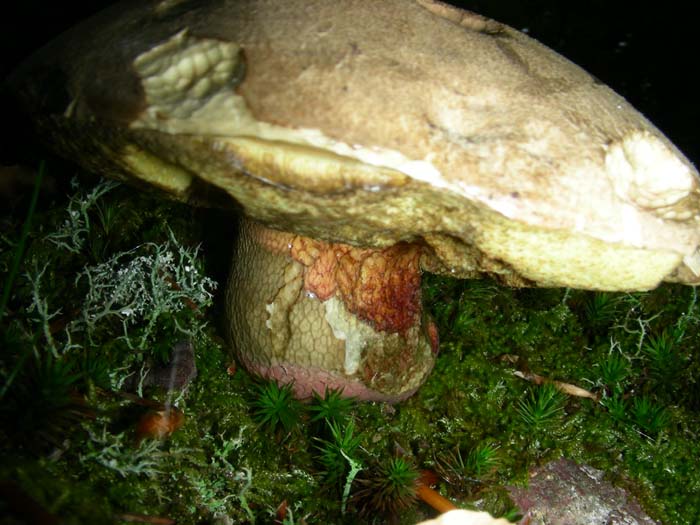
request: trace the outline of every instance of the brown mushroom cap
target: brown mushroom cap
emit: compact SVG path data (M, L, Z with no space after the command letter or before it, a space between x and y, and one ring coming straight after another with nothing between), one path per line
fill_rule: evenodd
M512 28L432 0L336 1L221 1L197 8L186 0L122 3L84 23L41 52L15 76L14 87L36 115L40 126L68 155L99 171L156 186L183 200L216 202L221 193L232 197L249 216L275 228L325 240L380 248L401 241L419 241L427 246L423 267L464 277L490 272L510 284L558 285L597 289L648 289L665 279L696 283L699 269L698 173L658 130L614 92L562 57ZM66 97L47 96L58 81Z

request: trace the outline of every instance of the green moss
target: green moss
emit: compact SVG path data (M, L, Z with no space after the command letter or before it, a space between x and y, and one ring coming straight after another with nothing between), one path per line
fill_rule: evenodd
M359 513L367 517L380 516L384 517L389 516L396 517L410 510L417 505L417 492L420 473L410 460L400 457L389 457L379 461L364 472L358 480L359 489L355 494L355 505Z
M342 426L335 421L327 421L329 439L317 438L317 459L326 482L332 488L337 488L340 494L352 469L352 463L358 456L358 449L362 442L362 436L356 434L354 421L350 421Z
M346 422L355 404L355 399L351 397L343 397L342 391L330 389L326 388L323 397L316 392L313 393L313 400L309 408L311 415L311 423L317 422L321 424L332 423L342 424Z
M690 524L699 513L700 472L696 469L700 446L693 438L700 430L700 361L694 353L700 342L696 290L669 284L647 293L617 294L561 290L517 290L500 287L490 280L461 281L425 275L424 296L441 333L441 351L432 374L418 394L397 406L339 403L330 396L300 410L296 423L288 423L295 439L282 440L259 427L255 417L256 382L241 370L231 369L232 360L215 332L214 310L206 306L194 310L185 305L157 318L144 348L129 348L118 318L95 326L90 345L85 344L86 331L65 332L80 315L86 291L83 280L75 286L76 275L142 243L165 243L171 231L183 246L194 247L203 236L198 212L117 186L100 196L85 212L90 223L77 253L59 249L45 237L65 222L65 202L54 209L38 209L27 238L27 252L2 322L4 351L0 368L7 390L3 392L0 433L0 479L11 479L48 511L71 523L114 521L120 514L133 513L172 518L183 524L210 523L224 514L234 522L267 522L284 500L296 520L311 523L354 523L352 499L365 480L395 459L397 452L417 469L437 470L439 490L461 506L478 505L496 514L513 514L505 486L525 482L529 467L562 456L603 469L611 480L631 490L654 517L668 523ZM136 427L146 408L116 392L123 376L151 363L166 362L172 345L182 338L182 325L194 334L198 376L183 395L153 388L142 393L153 403L175 402L185 415L184 425L163 442L137 442ZM602 401L562 396L548 387L534 385L514 375L515 370L585 387L600 396ZM435 514L420 503L398 521L407 524ZM0 268L11 266L14 242L5 242L0 253ZM21 275L43 270L38 297L36 284ZM135 338L144 334L145 324L126 325ZM216 268L226 264L200 260L198 268ZM34 406L31 418L21 418L20 408ZM23 221L18 218L13 235L18 239ZM339 450L351 455L359 475ZM378 514L366 520L379 523L386 519Z
M257 397L252 404L254 410L253 414L260 427L265 427L278 435L283 431L288 435L299 423L301 408L301 404L293 397L292 384L280 386L274 381L270 381L257 387Z
M647 294L597 294L574 291L497 290L483 312L473 305L461 305L472 286L428 276L429 297L439 297L440 302L432 307L436 318L441 321L442 348L435 372L421 394L432 401L440 400L441 417L435 446L443 451L460 445L462 452L485 438L501 445L500 482L522 478L528 465L562 455L604 469L609 475L637 495L652 514L666 522L691 523L699 509L687 486L696 486L700 478L679 465L698 453L698 445L681 429L698 428L697 380L698 359L690 352L698 343L698 319L694 289L667 284ZM511 375L516 370L530 371L551 379L573 383L604 396L602 405L587 399L570 398L556 411L560 421L547 431L533 435L528 419L538 407L537 398L525 394L531 386ZM459 324L468 310L471 333L463 336ZM471 492L489 493L491 488L472 485ZM666 453L649 451L662 446ZM450 296L435 292L448 289ZM673 333L673 339L658 334Z

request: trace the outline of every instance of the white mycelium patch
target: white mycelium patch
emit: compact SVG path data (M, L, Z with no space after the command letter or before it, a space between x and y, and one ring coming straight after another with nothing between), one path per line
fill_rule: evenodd
M605 165L617 195L626 201L647 209L667 208L681 201L695 188L695 180L689 168L665 145L657 138L646 132L638 132L629 135L622 140L611 145L606 156ZM686 218L673 216L668 218Z
M273 328L272 318L275 313L276 308L276 304L274 302L272 303L268 303L264 306L266 310L269 315L268 319L266 319L265 323L266 327L268 330L272 330Z
M337 339L345 341L345 350L344 371L347 375L351 375L357 372L361 363L362 353L368 343L375 339L377 335L371 327L357 318L356 316L348 312L341 299L334 296L327 300L323 303L326 311L325 317L334 334Z
M692 271L695 276L700 276L700 250L696 250L693 254L685 256L683 260L684 264Z

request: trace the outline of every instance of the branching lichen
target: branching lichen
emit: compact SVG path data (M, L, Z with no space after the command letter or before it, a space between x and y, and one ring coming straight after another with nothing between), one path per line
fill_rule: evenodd
M42 293L41 289L42 285L42 280L49 264L46 262L40 270L35 260L32 271L26 273L25 275L31 286L31 303L27 308L28 313L33 314L32 318L38 326L45 339L46 345L55 358L73 346L69 343L61 346L60 351L58 345L53 336L50 324L53 319L61 314L61 308L51 311L46 298ZM35 348L34 349L36 357L38 354Z
M179 243L171 230L168 241L160 243L145 243L125 252L117 253L104 263L86 267L75 279L76 286L86 285L87 290L80 317L73 325L73 329L84 329L91 341L99 323L108 318L118 318L122 324L124 340L131 349L143 348L151 338L158 320L163 316L171 315L177 330L191 338L199 334L206 323L200 320L183 325L173 314L188 308L197 313L211 304L216 282L202 274L198 260L199 247L189 248ZM133 340L129 329L137 325L141 327L140 336Z
M99 183L89 190L81 190L78 180L74 178L70 183L75 192L70 198L66 211L67 217L57 230L48 234L46 238L55 245L74 254L80 253L91 228L89 212L103 195L120 185L117 181L102 178Z
M86 427L89 437L85 444L85 451L80 453L78 457L81 463L94 462L118 473L121 477L142 476L153 478L162 473L158 468L169 453L162 450L162 442L155 440L142 440L135 448L132 443L128 443L125 433L111 434L107 429L106 423L98 433Z

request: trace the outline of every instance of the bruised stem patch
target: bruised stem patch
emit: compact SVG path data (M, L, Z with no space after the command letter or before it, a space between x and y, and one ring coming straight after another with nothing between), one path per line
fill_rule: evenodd
M232 322L231 339L246 367L261 375L283 382L295 381L295 394L306 398L314 391L322 393L326 387L344 389L345 393L363 399L394 401L407 397L422 383L432 367L437 351L438 339L434 324L422 313L420 285L421 246L404 243L381 249L355 247L345 244L333 243L274 230L245 221L232 268L227 301Z

